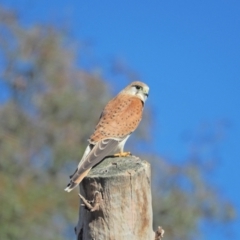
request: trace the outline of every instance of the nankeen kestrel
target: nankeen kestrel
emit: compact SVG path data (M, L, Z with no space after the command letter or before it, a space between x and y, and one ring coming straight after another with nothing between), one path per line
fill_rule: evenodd
M70 177L71 179L65 191L69 192L78 185L91 169L94 166L107 156L111 155L118 156L126 156L130 154L129 152L124 152L124 146L128 138L137 127L142 118L144 104L148 96L149 88L146 84L139 82L133 82L124 89L114 98L108 102L101 115L94 132L89 139L89 143L77 168L73 175Z

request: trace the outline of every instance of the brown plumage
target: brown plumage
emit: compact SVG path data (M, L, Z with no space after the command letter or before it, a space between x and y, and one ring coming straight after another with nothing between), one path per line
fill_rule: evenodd
M131 134L137 127L140 121L141 121L144 104L148 96L149 88L147 85L141 82L134 82L129 85L107 104L103 111L97 124L94 132L89 139L89 143L79 164L78 167L72 176L70 182L65 190L69 192L81 182L83 178L87 175L91 168L99 162L106 156L120 152L119 156L120 155L124 155L123 151L124 145L126 141Z
M118 138L119 137L123 137L134 131L137 127L142 118L143 104L142 100L137 97L133 97L128 95L119 95L107 104L95 129L95 131L90 138L90 142L96 143L97 142L104 138L108 138L109 136Z

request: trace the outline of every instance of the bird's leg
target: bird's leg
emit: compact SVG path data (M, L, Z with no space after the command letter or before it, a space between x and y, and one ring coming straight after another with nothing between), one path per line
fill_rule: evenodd
M126 157L131 155L131 152L128 152L124 151L124 147L125 143L128 138L127 136L123 141L119 144L118 149L119 152L113 155L115 157Z
M131 155L131 152L120 152L113 155L115 157L126 157Z

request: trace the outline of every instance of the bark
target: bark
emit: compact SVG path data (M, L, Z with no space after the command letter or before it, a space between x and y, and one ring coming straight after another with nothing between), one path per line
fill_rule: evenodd
M79 214L79 220L76 229L77 240L149 240L157 239L152 229L152 204L151 189L150 164L134 156L120 158L107 158L90 171L89 175L84 179L80 185L81 203L85 205L80 207Z

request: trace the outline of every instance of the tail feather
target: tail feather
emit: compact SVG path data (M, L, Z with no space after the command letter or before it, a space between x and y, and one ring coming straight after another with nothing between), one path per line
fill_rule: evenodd
M96 143L95 145L91 144L88 146L76 170L73 175L70 176L70 182L65 190L65 191L69 192L77 186L88 173L91 169L94 166L104 159L107 156L115 149L118 147L120 140L112 139L102 139L102 140Z
M72 178L78 170L78 167L73 174L68 177L71 179L72 179Z
M72 177L70 181L70 182L65 189L66 192L69 192L73 190L73 189L79 185L82 180L88 173L91 169L92 168L90 168L86 170L80 174L79 175L78 170L76 171L75 172Z
M67 192L69 192L73 190L73 189L79 184L72 181L70 181L70 182L64 190Z

